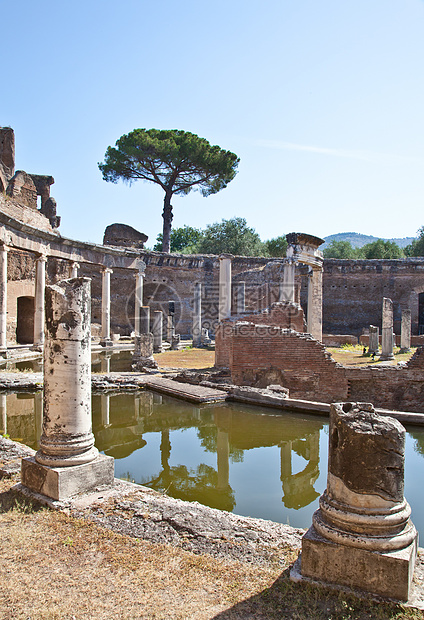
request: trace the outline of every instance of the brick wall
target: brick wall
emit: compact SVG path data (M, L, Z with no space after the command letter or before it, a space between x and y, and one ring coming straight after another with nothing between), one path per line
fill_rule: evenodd
M348 399L352 401L372 402L377 407L415 412L424 412L424 369L392 366L356 369L352 368L346 368L346 376L349 384ZM421 365L423 356L421 354Z
M236 322L240 320L254 324L267 325L271 325L300 332L304 332L306 328L303 311L301 307L297 304L288 302L277 302L272 304L270 308L261 312L253 313L245 313L242 315L237 315L220 323L215 332L215 366L219 368L229 368L230 364L230 359L231 341L233 334L233 328Z
M234 325L230 348L230 367L232 380L235 384L263 387L273 383L289 388L291 397L324 402L331 402L346 399L348 386L344 368L335 362L322 344L308 335L270 325L255 325L251 323L239 322Z

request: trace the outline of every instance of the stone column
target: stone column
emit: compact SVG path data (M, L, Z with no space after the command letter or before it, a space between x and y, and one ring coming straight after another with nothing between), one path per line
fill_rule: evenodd
M220 264L219 279L219 321L229 318L231 315L231 282L232 284L231 265L232 255L228 254L221 254L219 257Z
M163 315L162 311L153 311L152 327L153 339L153 347L154 353L162 353L162 339L163 319Z
M35 294L35 305L34 328L34 348L39 349L44 345L44 333L45 311L45 293L46 271L46 267L47 257L44 255L40 255L36 260Z
M369 327L369 353L372 354L378 354L379 350L379 328L375 326L371 325Z
M246 282L243 281L236 283L236 314L240 314L245 312L245 283Z
M37 392L34 397L34 403L35 425L35 433L37 445L39 448L39 444L42 432L43 416L43 396L42 392Z
M139 326L140 334L146 334L150 333L150 307L148 306L141 306L139 310Z
M410 352L411 342L411 310L408 308L402 308L401 325L401 332L400 353Z
M307 324L308 333L310 333L317 341L322 341L322 269L313 267L309 273L308 290Z
M201 304L202 290L202 286L201 282L196 282L194 286L193 314L193 330L192 334L193 338L193 347L201 347L202 342L201 341L202 331L201 327L202 323L202 311Z
M71 265L70 276L71 278L75 278L78 277L78 269L80 268L80 264L77 262L72 262Z
M95 447L91 424L91 281L87 278L75 278L46 288L46 342L44 350L44 405L43 428L39 449L34 458L22 459L22 484L37 492L57 500L61 500L104 484L113 484L113 458L100 455Z
M112 346L112 342L110 336L110 307L111 303L110 286L110 275L114 272L109 268L102 268L102 296L101 331L101 338L100 342L101 346Z
M391 299L387 298L383 298L382 311L382 352L380 356L380 360L389 360L394 359L393 350L394 343L393 334L393 303Z
M288 258L284 265L284 278L282 287L280 283L279 292L279 301L282 302L287 301L291 302L295 302L295 264L292 259Z
M143 271L138 271L135 275L135 316L134 327L135 337L139 336L141 332L140 329L140 310L143 305L143 287L144 275L145 275Z
M0 409L1 427L3 434L7 434L7 405L6 394L1 392L0 397Z
M298 561L292 570L291 577L296 580L302 577L361 589L380 596L393 598L404 601L408 600L417 551L418 535L410 519L411 510L404 496L405 429L396 419L376 414L371 403L336 403L330 407L328 478L326 490L320 499L320 507L313 516L313 525L302 538L301 576Z
M7 349L7 255L8 249L3 243L0 246L0 354L5 354Z

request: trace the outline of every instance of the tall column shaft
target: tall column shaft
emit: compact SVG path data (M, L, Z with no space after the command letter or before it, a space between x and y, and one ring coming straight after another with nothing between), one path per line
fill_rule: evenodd
M394 358L393 351L394 340L393 337L393 303L391 299L387 298L383 298L382 311L382 351L380 359L387 360Z
M35 305L34 328L34 346L42 346L44 342L45 303L46 266L47 256L43 255L36 259L35 295Z
M406 352L410 350L411 342L411 310L408 308L402 308L401 325L401 341L400 345L401 349L401 352Z
M104 268L102 271L102 302L101 325L101 343L103 346L107 346L111 344L110 333L110 306L111 302L110 285L110 276L113 271L109 268Z
M39 464L56 467L63 467L90 462L96 458L98 451L94 447L94 438L91 426L91 293L90 278L75 278L46 288L46 341L44 349L44 404L43 431L40 443L40 448L35 457Z
M236 302L237 314L240 314L245 312L245 283L246 282L242 281L236 284Z
M140 334L146 334L150 333L150 307L148 306L141 306L139 309L139 326Z
M135 275L135 312L134 331L136 337L143 333L147 332L140 332L140 310L143 305L143 290L144 272L139 271Z
M232 280L231 267L231 263L232 255L222 254L219 258L220 263L219 280L219 320L221 321L231 316L231 284Z
M162 352L162 341L163 319L163 315L162 311L153 311L152 327L153 337L153 344L154 352L158 353Z
M317 340L322 341L322 269L318 268L313 268L309 275L308 290L307 324L308 332Z
M286 262L284 265L284 277L282 287L280 284L279 295L279 301L284 301L295 302L295 262Z
M196 282L194 286L193 313L193 347L201 347L201 338L202 310L201 306L202 286L201 282Z
M7 347L7 255L8 249L4 244L0 246L0 350L5 350Z
M4 435L6 435L7 431L7 405L6 394L1 392L0 397L0 419L1 417L0 424L1 424L0 428L1 428Z

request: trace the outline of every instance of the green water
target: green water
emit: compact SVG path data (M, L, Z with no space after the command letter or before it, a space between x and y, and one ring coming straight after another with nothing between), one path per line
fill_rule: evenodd
M93 395L93 433L99 450L115 458L115 472L117 477L137 482L185 500L196 501L243 515L264 518L298 527L308 527L326 483L328 439L328 420L324 417L285 413L273 415L273 410L239 405L211 405L196 407L181 401L149 392L142 392L136 395ZM36 449L41 432L42 403L40 394L0 394L0 427L13 439L19 440ZM421 473L424 469L424 429L410 427L406 439L405 494L412 508L412 518L418 530L424 535L424 502L421 483Z

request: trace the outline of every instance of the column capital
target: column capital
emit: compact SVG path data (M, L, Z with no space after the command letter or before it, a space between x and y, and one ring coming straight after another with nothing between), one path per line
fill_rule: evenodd
M222 261L220 260L228 259L232 260L234 257L235 256L229 253L223 253L219 255L219 260Z
M107 267L102 267L101 272L104 273L108 273L112 274L113 272L113 270L111 268Z
M47 262L47 258L48 258L46 254L37 254L36 257L36 261L43 262Z
M0 241L0 251L8 252L11 248L6 245L3 241Z
M146 264L143 260L139 259L136 262L137 267L136 268L138 271L139 272L143 273L143 276L146 268Z
M146 274L145 273L144 271L140 270L139 271L135 271L133 275L136 278L142 276L140 277L144 278Z
M76 261L71 261L71 263L72 267L79 268L80 268L80 263L79 263Z

